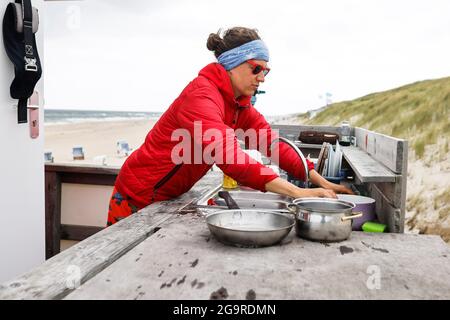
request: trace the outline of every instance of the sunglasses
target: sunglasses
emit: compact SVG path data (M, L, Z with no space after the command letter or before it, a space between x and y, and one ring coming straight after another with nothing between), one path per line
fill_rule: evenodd
M254 75L258 75L262 71L265 77L269 72L270 70L270 68L266 67L263 66L258 64L251 60L247 60L247 64L248 62L253 68L252 67L252 72Z

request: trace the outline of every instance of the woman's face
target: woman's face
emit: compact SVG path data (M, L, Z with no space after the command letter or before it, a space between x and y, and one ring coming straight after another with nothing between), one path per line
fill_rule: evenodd
M265 80L264 69L267 68L267 62L263 60L251 60L252 64L248 62L245 62L235 68L228 71L231 81L235 97L244 96L252 96L258 88L259 84ZM253 71L256 64L262 66L262 70L258 74L254 74Z

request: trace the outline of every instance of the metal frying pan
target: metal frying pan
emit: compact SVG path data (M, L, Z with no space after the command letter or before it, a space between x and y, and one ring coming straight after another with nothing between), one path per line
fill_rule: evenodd
M233 207L233 209L214 212L207 215L206 219L208 227L216 239L225 244L238 246L251 247L260 247L273 245L280 242L288 235L295 223L295 219L289 214L285 214L269 210L240 209L227 191L219 196L223 197L229 206Z

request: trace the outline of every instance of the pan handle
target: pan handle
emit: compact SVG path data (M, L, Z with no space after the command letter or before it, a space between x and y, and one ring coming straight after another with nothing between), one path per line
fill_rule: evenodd
M218 194L218 196L224 199L229 209L240 209L239 207L228 191L220 191Z
M341 217L341 221L343 222L349 220L350 220L361 217L363 216L363 212L353 212L351 215L347 216Z

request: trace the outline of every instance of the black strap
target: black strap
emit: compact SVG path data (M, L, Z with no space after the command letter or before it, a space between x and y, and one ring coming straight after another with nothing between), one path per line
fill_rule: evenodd
M16 0L16 3L22 3L23 23L23 27L25 50L25 67L26 65L25 72L36 72L37 68L36 64L30 63L30 59L28 62L26 58L36 60L34 55L33 38L33 33L32 28L33 22L32 9L31 0Z
M30 80L34 75L29 73L34 73L38 71L36 62L36 58L34 54L35 50L33 43L33 38L32 23L33 25L32 5L30 0L16 0L15 2L22 5L23 23L24 45L25 52L24 53L25 75L26 81ZM18 123L27 123L27 103L28 99L26 98L24 99L19 99L18 104Z
M19 99L18 102L18 123L27 123L27 100L29 99Z

